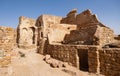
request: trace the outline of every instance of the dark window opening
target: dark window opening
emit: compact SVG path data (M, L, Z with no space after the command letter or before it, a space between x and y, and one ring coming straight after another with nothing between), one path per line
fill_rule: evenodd
M41 39L43 36L43 32L41 32Z

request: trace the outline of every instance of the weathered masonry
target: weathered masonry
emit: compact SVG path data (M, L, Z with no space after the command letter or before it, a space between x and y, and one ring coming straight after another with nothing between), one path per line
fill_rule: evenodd
M19 19L19 24L17 28L17 39L18 47L23 48L32 48L36 47L37 43L37 29L35 25L35 21L36 22L34 19L28 18L21 16Z
M78 15L76 10L73 10L69 12L65 18L58 17L58 16L47 15L43 15L39 17L38 18L36 21L36 25L38 28L38 52L42 54L50 54L52 57L65 62L68 62L69 64L78 68L81 70L88 71L94 73L101 73L101 74L113 76L114 75L119 75L119 71L118 73L119 68L116 70L114 70L114 73L108 73L110 72L110 68L107 68L105 65L112 65L112 63L108 63L106 64L106 53L102 54L102 51L107 50L101 47L105 46L103 45L114 43L112 42L116 41L114 38L114 32L108 27L103 24L98 20L96 15L92 14L90 10L83 11L83 12L79 14ZM114 63L119 65L119 61L117 62ZM116 68L115 67L111 67L114 69ZM102 61L103 58L104 64ZM111 47L110 50L112 50ZM118 53L117 53L118 55L120 54ZM119 48L118 50L120 50ZM103 70L104 68L104 72ZM105 56L102 56L103 55Z
M108 76L120 76L120 35L116 36L114 35L114 31L100 22L95 14L91 14L93 13L89 10L86 10L79 14L77 14L77 10L75 9L71 11L64 18L62 17L51 15L42 15L37 18L37 20L21 16L19 19L19 23L17 28L16 30L12 28L8 27L0 27L0 57L4 56L4 52L10 51L16 47L24 49L29 49L36 48L38 53L45 55L45 54L49 54L54 58L68 63L68 64L73 66L81 70L86 71L93 73L102 74Z

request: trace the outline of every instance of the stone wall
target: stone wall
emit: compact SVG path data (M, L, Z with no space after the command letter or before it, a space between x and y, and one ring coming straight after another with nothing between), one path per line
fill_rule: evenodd
M76 24L76 17L77 11L78 10L74 9L68 13L66 17L61 20L61 23L68 24Z
M76 26L75 25L61 24L53 24L55 25L51 25L51 27L49 29L49 35L48 33L49 42L50 44L57 43L61 43L64 39L67 34L70 34L71 29L72 30L76 30Z
M87 24L99 23L99 22L96 15L92 14L90 10L86 10L76 16L76 24L78 25L78 29L89 27L90 26ZM96 26L94 25L89 25L91 26Z
M100 49L99 51L100 57L99 56L100 60L100 73L105 75L108 76L120 76L120 49L118 48L108 48L104 49Z
M19 19L19 24L17 28L17 42L19 47L22 48L32 48L36 47L37 43L37 29L35 25L35 21L36 22L34 19L28 18L21 16Z
M109 29L111 28L105 27L101 27L100 30L101 30L99 34L99 45L104 46L106 44L112 43L114 40L114 34L113 30Z
M81 45L59 45L49 44L47 41L44 47L43 53L46 54L50 54L51 56L52 57L56 59L60 60L64 62L68 62L69 64L78 68L78 69L88 71L94 73L99 73L99 59L98 48L97 46Z
M0 50L9 51L11 51L15 46L16 48L16 30L12 28L3 26L0 26Z
M74 43L78 44L82 44L91 45L93 44L94 34L95 34L98 27L96 26L92 27L88 26L90 27L85 27L84 29L78 30L74 30L69 33L71 34L66 35L64 41L65 43L72 44L76 44Z
M98 48L100 47L96 46L93 46L95 47L89 47L88 52L88 58L89 68L89 72L94 73L95 73L99 74L100 72L100 67L99 54Z
M58 26L56 25L61 23L60 22L62 18L63 17L49 15L40 15L42 16L38 17L36 24L36 26L40 28L40 30L43 30L41 31L40 31L40 35L42 33L43 36L41 37L47 37L49 32L51 31L49 30L52 26L53 28L53 25Z
M120 72L120 66L119 68L120 64L119 65L120 61L120 49L118 48L110 48L102 49L102 48L98 46L88 45L63 45L49 44L47 40L44 46L43 53L44 54L49 54L54 58L62 61L67 62L71 65L76 67L81 70L83 70L88 69L86 70L92 73L102 74L108 76L118 76L120 75L119 70Z
M86 10L79 14L76 14L77 11L75 10L73 10L69 12L67 16L68 17L63 18L61 22L68 24L76 24L77 28L76 30L71 30L70 34L67 34L64 39L64 43L67 44L78 44L93 45L99 45L103 46L104 45L112 42L114 38L114 32L109 28L102 24L98 19L96 15L92 14L90 10ZM74 14L74 19L73 17Z
M79 14L77 14L77 10L75 9L72 10L68 13L66 17L61 20L61 23L70 24L74 24L78 25L78 29L82 28L81 27L85 28L83 27L87 27L86 24L87 22L87 24L90 23L88 24L93 23L99 23L99 22L96 15L92 14L90 10L86 10Z
M78 68L79 68L79 65L77 53L77 48L76 50L75 46L71 46L67 45L69 46L59 45L47 45L46 47L45 45L44 54L50 54L51 56L52 57L56 59L60 60L64 62L68 62L69 64Z

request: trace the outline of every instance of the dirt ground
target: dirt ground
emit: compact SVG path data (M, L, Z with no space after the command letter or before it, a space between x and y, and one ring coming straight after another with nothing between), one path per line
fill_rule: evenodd
M13 50L17 52L20 51L26 55L22 57L20 55L13 57L12 56L11 64L7 67L0 68L0 76L100 76L102 75L90 74L91 73L81 71L73 67L69 66L68 66L65 68L53 68L43 60L44 56L36 53L35 50L36 49L32 49L26 50L20 49L16 48L18 49Z

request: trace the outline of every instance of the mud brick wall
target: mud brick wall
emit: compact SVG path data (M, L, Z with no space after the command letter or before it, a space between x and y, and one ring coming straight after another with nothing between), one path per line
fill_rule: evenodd
M85 57L83 56L89 54L88 55L88 71L94 73L99 73L99 58L98 47L96 46L82 45L58 45L46 44L44 50L43 49L45 55L46 54L50 54L51 56L52 57L59 60L66 62L67 62L73 66L78 67L76 68L80 69L80 57ZM79 54L83 51L86 51L87 49L88 53L86 54L82 53L85 55ZM83 63L85 62L84 60ZM81 56L79 55L83 55Z
M100 68L99 56L98 47L96 46L92 47L89 47L88 52L88 60L89 68L89 72L94 73L98 73L98 75L100 71L99 67Z
M120 76L120 49L116 48L111 48L113 49L109 48L107 49L103 49L99 50L100 55L99 59L100 57L100 73L105 75L108 76Z
M112 29L111 31L111 29L107 27L108 28L104 27L101 27L100 38L99 40L100 44L100 45L104 45L109 43L113 43L112 42L114 39L114 33Z
M44 50L44 54L50 54L51 56L52 57L59 60L66 62L67 62L73 66L78 67L79 69L78 62L77 49L76 50L75 46L71 46L67 45L69 46L61 45L49 45L46 47L45 45L46 48Z
M0 49L2 50L9 51L13 49L16 45L16 30L15 29L8 27L4 27L6 26L2 27L4 26L0 26Z

